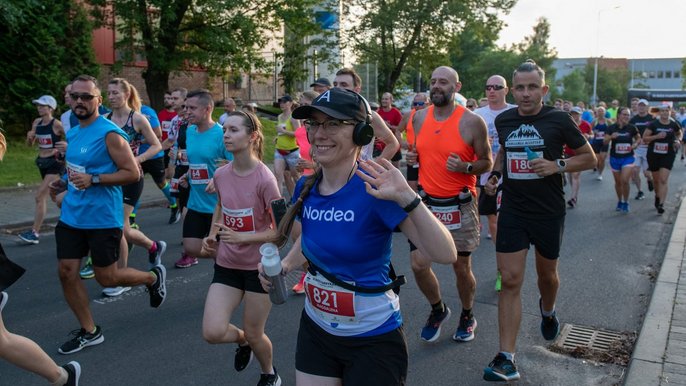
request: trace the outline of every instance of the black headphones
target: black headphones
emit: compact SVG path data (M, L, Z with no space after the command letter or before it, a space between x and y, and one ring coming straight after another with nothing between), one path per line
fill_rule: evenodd
M365 109L366 117L364 122L360 122L356 124L353 130L353 141L355 145L360 146L364 146L368 144L373 140L374 136L374 131L371 125L372 118L371 113L371 109L366 99L359 94L353 92L359 99L363 104Z

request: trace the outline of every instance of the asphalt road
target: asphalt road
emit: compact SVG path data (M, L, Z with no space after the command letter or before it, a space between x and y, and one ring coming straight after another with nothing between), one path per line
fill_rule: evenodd
M78 325L63 298L56 272L54 236L45 234L38 246L18 246L13 236L0 235L0 240L11 258L27 269L26 275L9 290L11 298L2 315L8 330L32 338L59 363L77 359L83 367L82 385L249 385L258 383L259 367L254 363L240 374L233 370L234 345L211 345L202 340L201 329L204 300L212 275L212 263L206 260L191 269L175 270L172 263L180 256L181 224L167 226L168 209L150 208L140 211L138 221L150 237L167 240L169 247L163 260L168 269L168 298L160 309L150 309L144 288L136 288L118 298L102 298L98 284L93 280L86 281L96 322L103 327L105 343L68 356L58 354L57 349ZM653 207L652 193L643 201L631 201L632 213L623 214L613 211L616 204L611 174L606 169L605 180L599 183L591 173L583 173L579 207L568 212L560 263L561 287L556 308L562 322L622 332L638 332L652 289L651 279L661 263L685 180L685 167L677 162L670 183L670 192L665 215L658 216ZM447 266L434 266L441 283L444 299L454 312L437 343L425 344L419 338L419 331L428 316L429 306L416 288L409 265L407 242L400 234L394 240L394 263L399 273L408 275L408 284L402 287L401 303L410 355L408 385L475 385L488 383L481 380L483 369L497 352L497 294L493 289L495 274L495 259L493 244L482 234L482 244L473 257L473 267L478 283L474 312L478 321L475 341L459 344L451 340L460 310L452 269ZM519 385L614 385L620 383L625 367L597 363L551 352L539 332L538 297L532 252L528 261L525 284L522 293L524 312L516 357L522 377ZM303 301L302 296L293 296L286 304L273 307L266 330L274 345L274 360L285 385L294 385L294 353L298 321ZM0 385L45 385L45 380L0 361ZM137 247L130 259L130 266L144 268L147 264L144 251ZM241 325L240 310L231 322Z

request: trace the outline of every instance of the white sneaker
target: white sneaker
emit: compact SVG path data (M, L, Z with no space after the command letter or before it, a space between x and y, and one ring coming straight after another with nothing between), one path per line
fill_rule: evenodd
M603 179L602 175L600 175L596 177L597 182L598 181L602 181Z
M104 296L113 297L119 296L125 292L131 290L131 287L125 287L119 286L117 287L107 287L103 289L102 293Z

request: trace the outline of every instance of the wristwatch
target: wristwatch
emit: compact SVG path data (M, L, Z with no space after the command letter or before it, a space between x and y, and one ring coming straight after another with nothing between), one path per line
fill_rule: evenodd
M97 174L93 174L91 177L91 184L94 185L99 185L100 183L100 176Z
M467 173L472 173L473 169L473 167L472 163L467 163L466 170Z
M565 172L566 166L566 162L562 159L557 159L556 162L559 169L559 174L563 174Z

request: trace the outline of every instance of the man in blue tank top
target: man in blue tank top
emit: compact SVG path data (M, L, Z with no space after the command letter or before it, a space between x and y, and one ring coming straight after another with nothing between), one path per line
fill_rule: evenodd
M137 181L140 177L137 165L129 146L126 134L114 124L98 113L98 108L102 101L101 93L95 78L81 74L73 83L71 91L72 111L80 123L68 132L66 158L67 172L64 178L50 185L52 194L68 190L63 200L60 220L55 229L59 275L65 298L80 324L80 328L73 339L66 342L57 350L62 354L70 354L104 341L101 328L95 324L89 306L88 294L79 276L81 257L91 255L97 281L104 287L146 285L150 294L150 305L156 308L162 304L166 295L165 277L166 273L164 266L158 265L147 273L130 268L117 268L123 223L123 198L120 186Z

